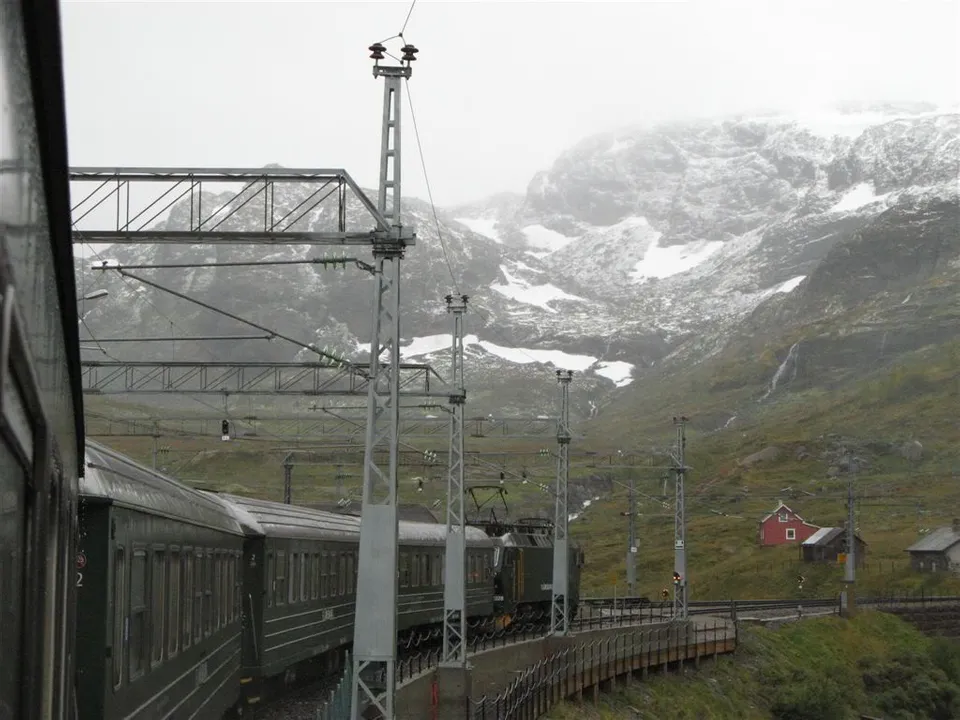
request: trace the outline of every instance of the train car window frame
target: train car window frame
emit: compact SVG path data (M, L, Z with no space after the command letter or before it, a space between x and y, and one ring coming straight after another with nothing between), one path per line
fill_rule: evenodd
M297 600L296 596L298 563L298 553L292 550L288 557L288 575L287 596L288 604L294 604Z
M285 605L286 599L286 586L285 582L286 578L286 570L287 556L286 551L278 550L276 558L276 572L275 605L280 606Z
M181 630L180 617L181 605L180 601L181 583L181 558L179 546L171 546L168 557L167 580L169 602L167 606L167 658L172 660L178 653Z
M312 564L313 570L311 580L311 600L317 600L319 596L320 574L320 556L319 552L314 552L312 555Z
M275 567L274 560L274 555L273 551L267 551L266 586L267 604L268 609L274 605L274 596L276 589Z
M194 598L193 602L192 633L194 646L202 641L202 619L203 597L203 579L204 559L203 550L199 548L195 548L194 552L193 593Z
M154 668L163 662L165 643L165 635L166 605L165 601L166 585L166 554L162 546L152 548L150 566L150 601L149 620L148 624L150 629L150 669Z
M222 627L221 621L223 576L222 555L221 551L215 550L212 555L213 573L211 619L211 632L215 632Z
M325 600L328 596L328 578L327 580L328 552L323 550L320 555L320 598Z
M193 605L193 568L194 548L184 546L181 555L183 594L183 606L180 625L181 643L184 651L190 648L192 643Z
M148 600L150 592L149 585L149 566L148 553L145 546L134 544L131 562L129 589L128 671L129 682L133 682L145 674L149 663L148 642ZM139 579L137 564L143 564Z
M208 638L212 633L213 609L214 567L212 550L207 549L204 558L204 564L205 568L204 577L203 612L203 637Z
M400 554L400 585L405 588L410 586L410 554L406 551L402 551Z
M125 659L127 643L126 633L128 628L126 608L126 562L125 545L118 544L114 547L113 566L113 644L111 648L111 657L113 669L113 677L112 684L115 691L121 687L126 676L125 667Z
M308 569L307 558L308 553L301 552L300 555L300 602L310 599L307 596L307 567Z

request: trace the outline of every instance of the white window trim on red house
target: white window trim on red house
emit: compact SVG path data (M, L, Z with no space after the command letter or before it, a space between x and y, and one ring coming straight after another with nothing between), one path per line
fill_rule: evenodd
M786 528L786 540L796 540L796 528Z

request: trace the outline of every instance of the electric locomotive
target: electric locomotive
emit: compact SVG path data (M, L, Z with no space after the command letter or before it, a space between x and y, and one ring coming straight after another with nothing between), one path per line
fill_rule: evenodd
M69 190L58 3L54 0L8 0L0 6L0 293L0 720L57 720L73 716L74 551L78 476L81 471L83 425L75 285L71 239Z

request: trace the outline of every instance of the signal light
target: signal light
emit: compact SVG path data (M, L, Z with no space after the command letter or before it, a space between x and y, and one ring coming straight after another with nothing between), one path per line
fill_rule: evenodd
M682 579L680 573L674 570L673 574L673 578L674 584L679 585Z
M505 474L502 470L499 474L499 476L500 484L503 485L505 481Z
M423 480L422 478L418 478L418 483L417 492L423 492Z
M222 437L222 441L230 441L230 426L228 420L224 419L221 424Z

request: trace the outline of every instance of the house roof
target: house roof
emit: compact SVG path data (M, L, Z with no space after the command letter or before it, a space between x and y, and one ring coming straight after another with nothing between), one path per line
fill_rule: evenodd
M825 527L820 529L808 538L801 544L804 546L824 546L828 545L844 533L847 529L840 527ZM858 533L855 537L862 542L864 542Z
M810 527L817 528L820 526L805 521L798 513L787 506L780 500L777 507L771 512L765 516L760 520L761 525L778 513L781 508L786 510L793 514L797 520Z
M948 549L960 541L960 533L955 532L952 526L948 526L939 528L925 536L906 549L907 552L941 552Z

